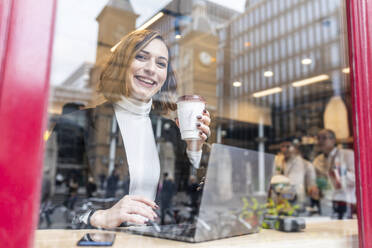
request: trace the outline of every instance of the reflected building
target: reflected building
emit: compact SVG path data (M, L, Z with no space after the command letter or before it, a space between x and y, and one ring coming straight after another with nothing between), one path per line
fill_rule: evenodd
M51 91L50 102L48 110L49 114L61 115L63 107L66 103L79 103L85 106L89 105L92 99L93 90L90 86L90 75L93 64L88 62L86 62L81 65L68 77L59 85L51 87Z
M217 60L217 72L219 103L218 109L221 120L221 129L225 130L223 140L247 147L252 147L252 142L243 142L258 136L260 123L264 125L265 137L269 139L267 144L274 144L284 137L297 136L304 142L313 143L312 137L323 127L348 131L338 135L345 142L349 142L349 115L345 115L341 122L334 124L334 119L339 119L338 113L328 111L329 116L323 116L334 98L338 99L338 109L343 109L347 112L344 102L349 103L349 84L346 28L343 1L337 0L328 1L314 0L289 0L283 1L267 0L246 1L246 8L244 13L238 16L218 30L219 42ZM242 137L238 132L234 132L234 126L238 126L243 121L247 131L253 123L251 138Z
M239 12L233 10L208 1L189 1L173 0L161 10L165 15L152 24L147 27L151 29L158 30L165 39L170 48L171 57L178 77L178 95L193 94L201 95L207 99L207 107L212 113L217 109L216 86L216 57L218 42L217 34L215 30L220 26L230 20L233 16L237 16Z
M135 29L136 21L138 16L135 12L129 0L109 0L98 15L96 19L98 23L98 32L96 56L95 64L91 71L90 86L93 90L92 101L92 107L101 104L104 100L101 96L97 94L97 88L102 67L109 57L111 53L110 49L118 43L122 37ZM127 175L128 171L123 171L123 166L121 166L124 162L125 156L124 152L121 148L122 144L119 144L117 136L119 130L110 110L102 107L100 111L94 110L91 114L97 127L102 131L90 139L87 145L87 149L89 153L87 162L91 173L97 180L99 175L109 176L116 164L118 173L122 176Z
M163 15L145 28L158 30L169 45L171 58L178 77L178 95L197 94L204 96L208 102L207 107L214 117L210 141L258 150L277 143L282 138L292 136L300 137L304 143L313 143L311 136L315 135L320 128L326 127L328 122L332 126L336 119L333 109L344 109L345 115L342 121L345 125L339 130L349 130L348 123L347 95L349 82L347 71L347 45L342 1L338 0L327 1L293 0L282 1L268 0L246 1L244 14L208 1L188 1L172 0L148 20L154 19L160 11ZM129 0L110 0L97 17L99 26L95 66L85 64L69 77L52 99L56 102L60 102L62 92L68 92L72 102L75 90L79 92L80 102L89 105L99 104L101 99L95 92L99 79L101 66L110 54L110 49L119 41L122 36L134 30L137 17ZM103 112L95 114L95 121L107 131L94 139L90 145L91 154L89 162L93 175L108 174L115 164L122 164L125 157L116 141L117 129L110 114ZM154 135L158 139L167 132L166 128L169 124L153 118ZM345 143L349 141L350 131L343 135ZM189 174L184 171L174 171L174 168L167 168L177 174ZM166 161L174 161L169 154L165 154ZM161 139L164 145L169 146L168 140ZM275 145L270 148L276 150ZM124 176L127 172L121 171Z
M59 85L55 86L51 86L51 93L48 111L49 115L48 129L44 135L44 140L48 141L46 143L44 161L44 177L48 177L51 183L51 193L54 194L55 178L56 174L60 173L66 176L71 171L77 171L79 174L86 169L80 156L83 145L79 140L79 130L83 126L85 121L83 116L75 116L73 121L79 124L77 126L69 125L65 125L64 128L57 127L56 123L58 122L59 118L63 111L71 107L76 110L80 107L89 105L91 101L93 91L89 84L90 80L90 75L93 64L86 62L80 66L66 79Z
M146 28L159 31L169 46L171 59L178 78L178 95L197 94L207 97L208 108L211 112L215 111L217 106L216 89L216 56L218 41L217 34L214 29L239 13L208 1L185 1L175 0L170 2L162 8L163 16ZM91 72L90 87L95 90L98 84L101 67L110 54L110 50L120 39L124 35L135 29L135 21L138 16L134 11L130 1L118 0L110 0L98 16L97 19L99 26L96 63ZM94 139L89 145L90 154L89 165L95 176L102 174L108 175L114 166L123 164L125 155L117 142L118 129L111 115L107 113L94 113L96 122L103 127L107 132ZM173 147L173 152L169 148L172 143L172 123L165 122L160 119L152 119L154 134L158 142L158 148L162 165L166 164L165 171L170 172L177 178L182 175L187 180L189 173L188 168L177 168L177 147ZM101 103L100 96L96 95L93 89L92 105ZM120 166L119 170L120 175L125 175L129 172L120 170L124 166ZM161 150L166 148L166 152Z

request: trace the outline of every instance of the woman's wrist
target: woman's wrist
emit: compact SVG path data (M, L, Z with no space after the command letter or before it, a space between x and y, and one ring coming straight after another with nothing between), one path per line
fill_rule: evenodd
M105 225L105 220L106 218L104 217L105 215L103 210L96 210L90 218L88 224L95 227L99 228L103 228Z

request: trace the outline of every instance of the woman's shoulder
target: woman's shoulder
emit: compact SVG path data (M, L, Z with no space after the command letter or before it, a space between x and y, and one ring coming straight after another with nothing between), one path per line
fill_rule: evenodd
M93 119L95 119L94 116L99 115L105 115L109 116L113 115L114 111L113 104L110 102L106 102L108 101L95 105L90 105L82 109L81 111L84 111L89 116Z
M102 101L97 103L91 104L90 104L82 108L81 109L81 110L86 111L90 111L98 109L112 108L113 106L113 104L111 102L107 101Z

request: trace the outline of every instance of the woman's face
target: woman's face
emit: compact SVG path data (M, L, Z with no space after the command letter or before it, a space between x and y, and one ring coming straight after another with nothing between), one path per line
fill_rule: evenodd
M147 102L160 90L164 83L167 77L168 57L168 51L166 46L163 41L158 39L154 39L141 50L136 54L129 68L128 72L129 80L128 84L129 94L130 97L140 101Z

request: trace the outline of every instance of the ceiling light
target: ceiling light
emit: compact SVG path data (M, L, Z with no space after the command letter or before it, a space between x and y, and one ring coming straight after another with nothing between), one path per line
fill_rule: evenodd
M327 80L329 79L329 76L325 74L323 74L313 77L298 81L292 83L292 86L295 87L300 87L311 84Z
M180 34L176 34L175 37L176 39L180 39L182 36Z
M350 72L350 68L348 67L343 69L342 68L342 72L346 74L349 74Z
M154 16L146 22L140 26L137 30L141 30L145 29L158 20L163 16L164 16L164 13L162 12L160 12ZM119 45L120 45L121 41L120 41L109 50L112 52L114 52Z
M114 52L119 45L120 45L121 41L120 41L109 50L112 52Z
M263 97L269 95L277 93L282 92L282 88L280 87L277 87L273 88L257 92L252 95L256 98L258 98Z
M247 47L251 46L251 43L250 42L246 42L245 41L244 46Z
M304 65L308 65L312 63L312 60L310 58L306 58L304 59L300 62Z
M236 87L241 87L242 83L238 81L234 81L236 82L233 82L233 86Z
M139 30L143 30L145 29L158 20L163 16L164 16L164 13L162 12L160 12L154 16L146 22L143 24L138 28L136 29Z
M43 138L45 142L46 141L49 139L49 138L51 134L51 131L47 130L44 132Z
M275 74L271 71L265 71L264 74L265 77L271 77Z

